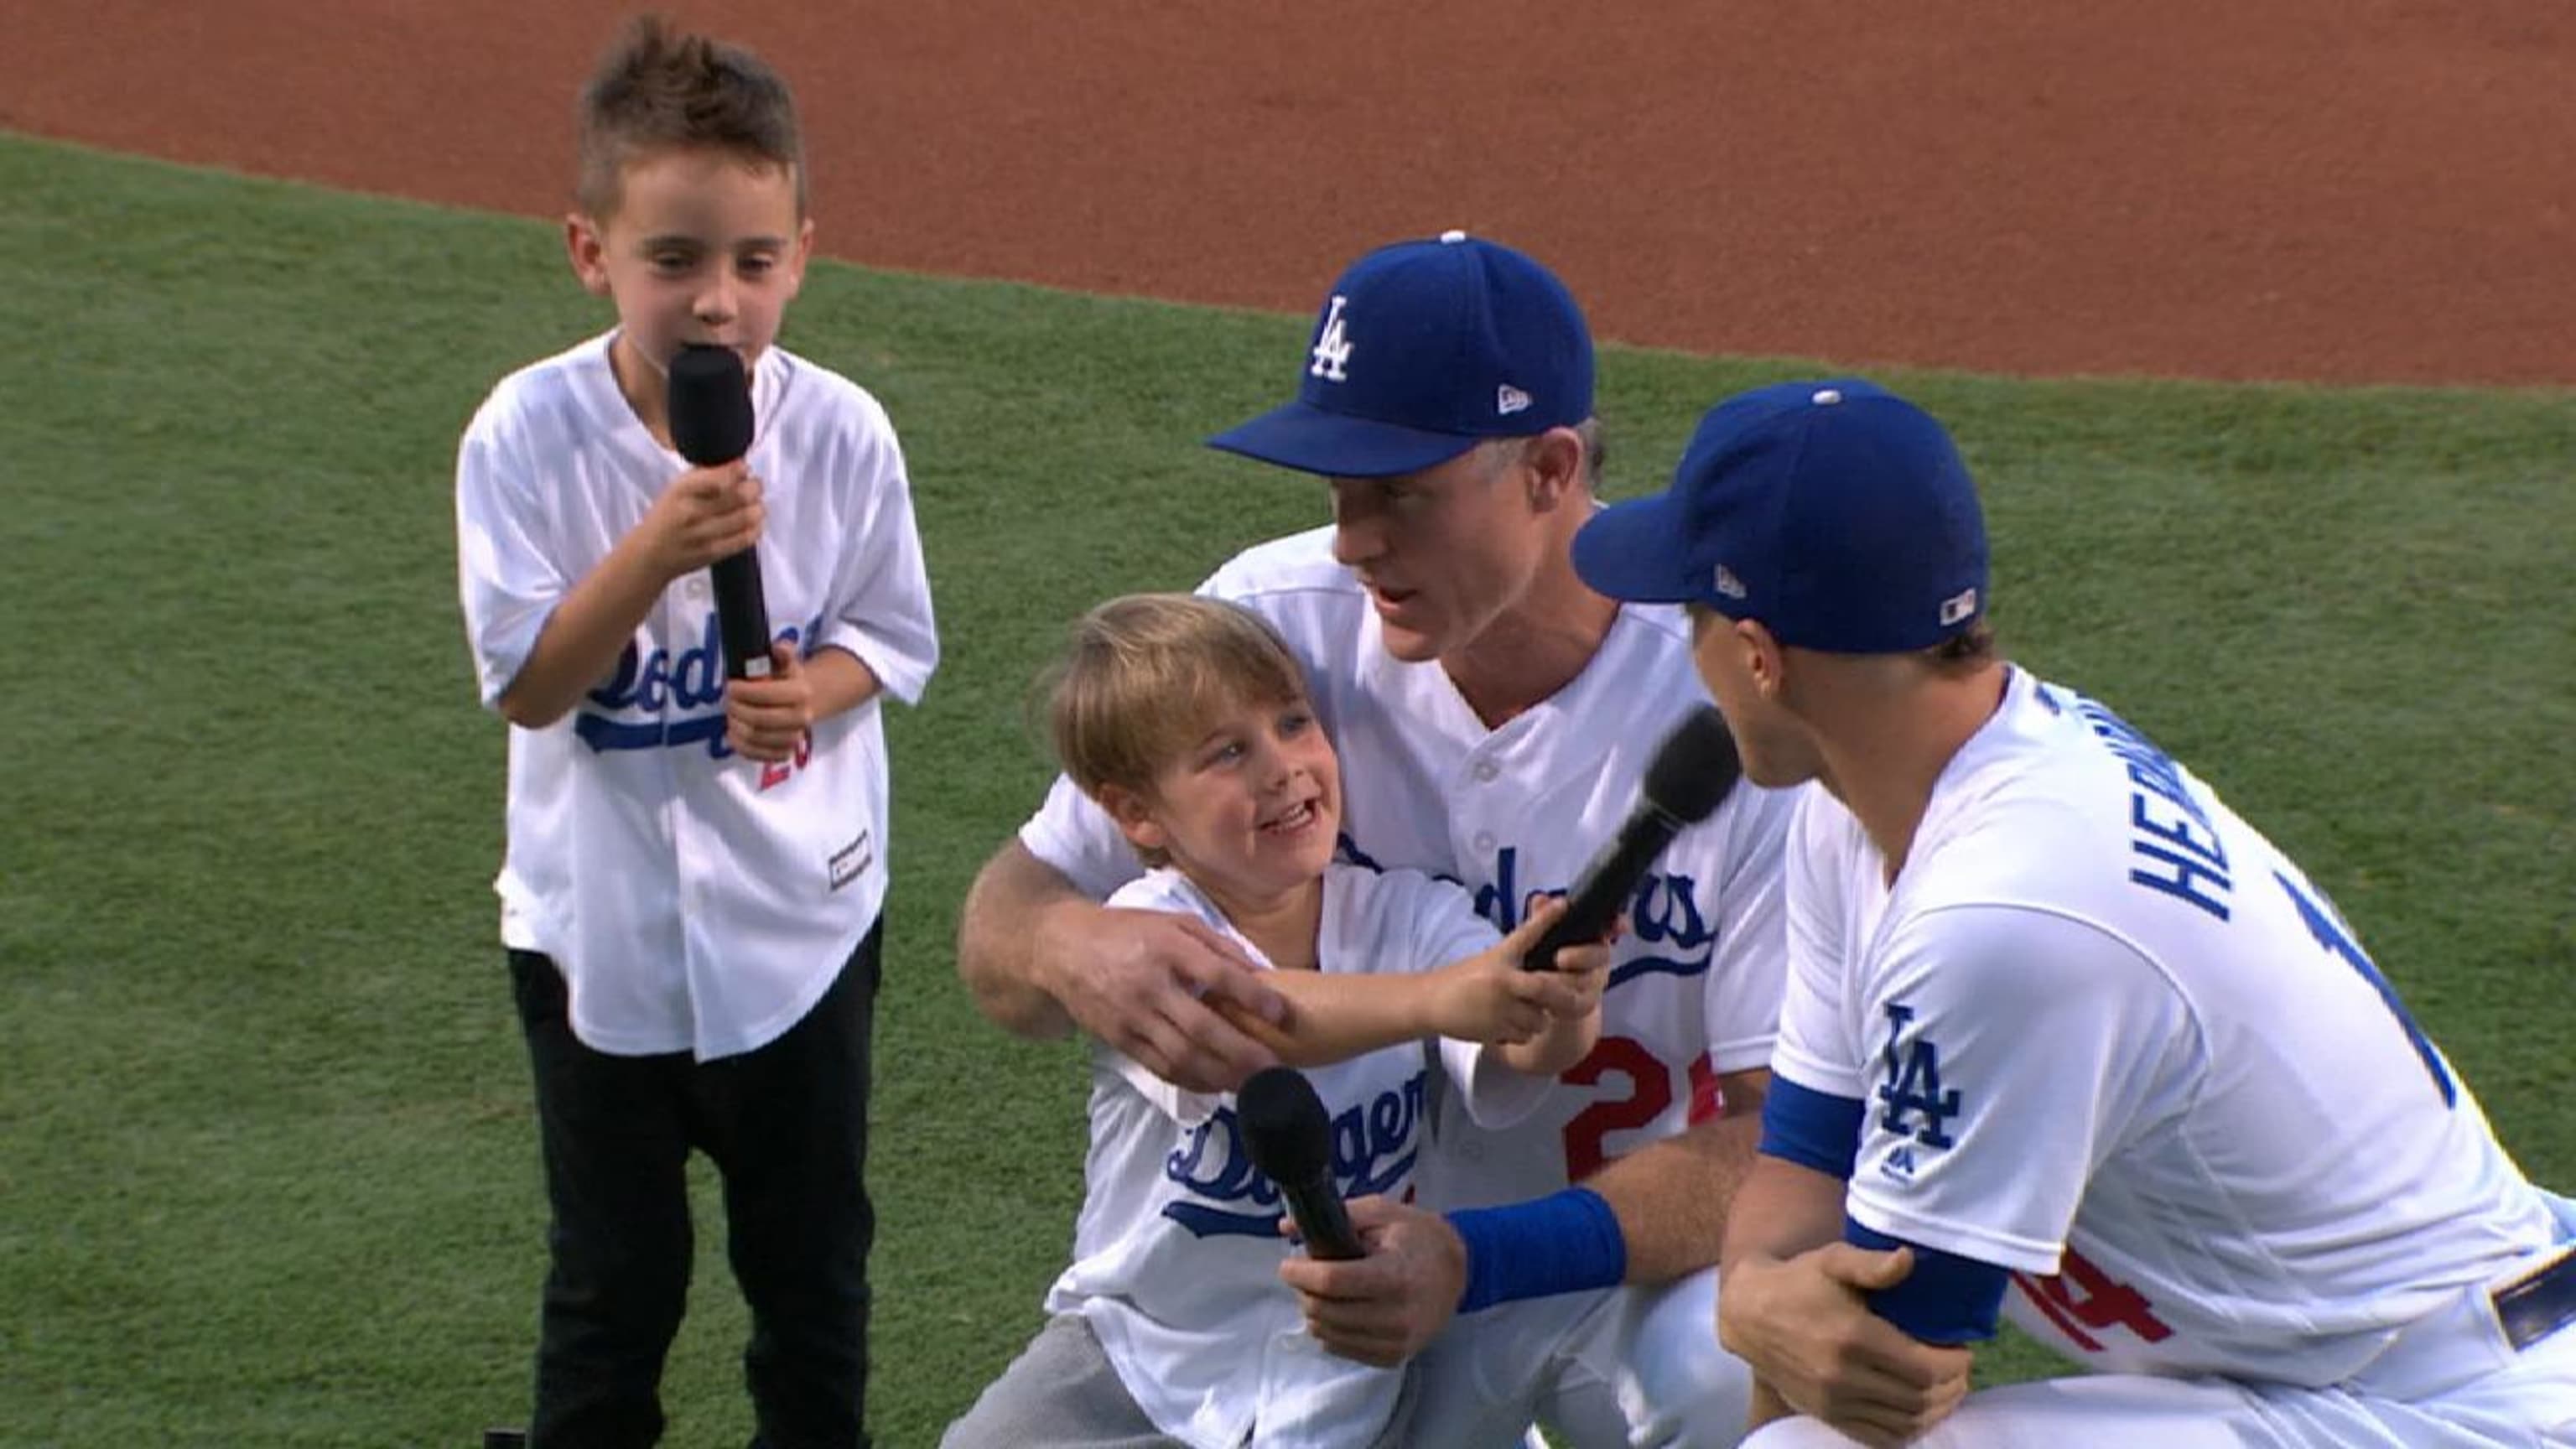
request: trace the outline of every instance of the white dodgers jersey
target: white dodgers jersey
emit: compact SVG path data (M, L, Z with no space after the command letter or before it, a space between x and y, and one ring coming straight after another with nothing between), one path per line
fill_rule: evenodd
M803 1016L878 915L886 885L888 774L879 697L814 725L809 749L776 766L741 759L726 746L721 647L707 572L672 580L608 673L551 726L509 730L507 858L497 880L506 944L550 955L567 978L574 1032L595 1050L628 1055L688 1050L706 1060L757 1048ZM605 335L504 378L475 416L460 445L457 495L460 595L483 701L494 706L521 669L555 607L637 524L687 463L649 434L617 388ZM762 353L751 377L757 434L748 456L768 514L757 557L776 636L802 652L842 647L868 664L888 697L916 700L938 662L938 642L902 457L882 407L850 381L774 347Z
M1418 870L1463 884L1495 927L1509 931L1534 895L1565 893L1636 807L1644 768L1669 731L1708 700L1691 665L1687 620L1676 606L1623 606L1589 667L1548 701L1488 730L1437 663L1404 663L1386 652L1377 615L1353 574L1331 558L1329 527L1256 546L1219 569L1202 591L1246 606L1272 623L1304 666L1316 707L1340 754L1345 815L1342 858L1368 867ZM1542 1195L1684 1125L1694 1106L1713 1108L1716 1075L1768 1065L1783 979L1780 865L1793 795L1739 783L1711 818L1677 836L1627 905L1629 930L1615 947L1599 1044L1529 1118L1504 1133L1481 1129L1440 1094L1438 1175L1423 1191L1439 1207L1484 1205ZM1129 848L1100 811L1060 778L1044 808L1022 829L1023 844L1097 898L1136 872Z
M2228 1375L2311 1387L2343 1381L2369 1362L2405 1324L2552 1243L2551 1216L2492 1134L2468 1088L2418 1028L2322 891L2202 783L2102 705L2013 670L2000 709L1945 767L1892 888L1881 857L1848 809L1819 791L1803 801L1788 866L1792 974L1775 1068L1782 1079L1863 1105L1847 1208L1868 1229L2012 1270L2014 1322L2091 1368L2119 1372Z
M1291 1245L1278 1232L1283 1210L1278 1189L1251 1164L1230 1097L1183 1092L1117 1052L1094 1044L1085 1202L1077 1222L1074 1262L1051 1289L1046 1307L1085 1315L1130 1395L1163 1432L1198 1449L1234 1449L1243 1445L1359 1449L1376 1441L1399 1402L1403 1374L1331 1355L1305 1333L1297 1300L1276 1278ZM1321 971L1395 974L1427 971L1486 949L1498 939L1461 889L1414 872L1375 872L1338 864L1328 868L1317 943ZM1305 1072L1331 1121L1333 1173L1341 1195L1410 1197L1425 1138L1433 1052L1407 1042ZM1455 1079L1480 1084L1468 1106L1497 1121L1532 1108L1545 1086L1494 1063L1481 1072L1482 1048L1444 1040L1437 1053ZM1111 896L1112 905L1192 914L1223 931L1255 962L1268 963L1185 876L1165 868L1130 883Z

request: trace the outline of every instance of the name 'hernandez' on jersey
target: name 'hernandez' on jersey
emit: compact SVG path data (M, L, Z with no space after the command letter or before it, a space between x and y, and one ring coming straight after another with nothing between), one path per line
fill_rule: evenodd
M1363 866L1418 869L1468 887L1481 913L1508 932L1534 894L1564 892L1635 807L1645 766L1667 733L1707 698L1691 666L1687 620L1677 606L1624 605L1588 668L1550 700L1488 731L1437 663L1405 664L1385 651L1377 615L1353 573L1331 559L1329 526L1252 547L1220 568L1200 591L1248 606L1276 627L1306 670L1316 709L1340 751L1344 802L1342 857ZM1715 1075L1768 1066L1786 970L1780 866L1794 794L1739 784L1709 819L1675 837L1628 906L1629 930L1615 948L1600 1043L1535 1113L1500 1133L1476 1126L1444 1090L1433 1121L1440 1159L1421 1191L1437 1207L1504 1202L1548 1192L1647 1142L1681 1130L1694 1104L1711 1105ZM1062 778L1020 834L1024 845L1096 899L1141 873L1130 849L1101 812Z

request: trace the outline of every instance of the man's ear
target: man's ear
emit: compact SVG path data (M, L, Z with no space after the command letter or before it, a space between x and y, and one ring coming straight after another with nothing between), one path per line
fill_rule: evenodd
M1534 512L1550 512L1577 495L1583 474L1584 450L1580 434L1571 427L1556 427L1526 442L1527 494Z
M1168 836L1153 818L1149 802L1142 794L1114 784L1102 784L1095 794L1095 799L1109 815L1131 845L1140 849L1160 851L1168 848Z
M569 213L564 220L564 234L568 260L577 277L588 292L595 296L606 297L610 295L610 283L605 261L605 242L601 229L593 219L581 213Z
M1747 619L1734 622L1732 629L1743 648L1746 665L1762 697L1777 703L1785 686L1785 651L1766 626L1755 620Z

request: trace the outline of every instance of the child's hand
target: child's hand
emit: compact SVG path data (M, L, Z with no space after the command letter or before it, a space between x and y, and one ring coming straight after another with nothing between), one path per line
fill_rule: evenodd
M1531 1040L1555 1021L1584 1018L1597 1006L1606 975L1607 945L1571 947L1558 952L1558 971L1524 970L1520 963L1565 908L1561 899L1536 902L1518 927L1497 946L1441 970L1435 1000L1434 1030L1456 1039L1507 1045Z
M692 469L671 481L637 527L655 569L666 581L707 566L757 543L765 519L761 483L740 459L717 467Z
M1552 999L1549 1010L1557 1020L1575 1020L1598 1010L1610 973L1611 947L1618 934L1615 930L1612 937L1604 941L1562 948L1556 953L1553 972L1526 973L1542 976L1552 975L1570 989L1561 1000Z
M1522 924L1493 951L1522 980L1543 984L1546 994L1532 997L1547 1013L1546 1029L1526 1041L1499 1043L1498 1056L1505 1065L1527 1074L1551 1078L1573 1067L1592 1050L1599 1037L1601 999L1608 980L1610 949L1625 923L1618 920L1604 939L1559 947L1553 958L1553 970L1528 970L1520 965L1539 940L1565 913L1562 898L1532 902Z
M1540 998L1541 973L1524 972L1497 951L1487 951L1441 968L1432 978L1431 1027L1437 1034L1459 1040L1501 1045L1528 1041L1545 1029L1552 1017Z
M793 646L774 642L771 647L772 675L764 679L728 679L724 686L728 744L737 754L766 764L787 760L807 734L814 717L812 685Z

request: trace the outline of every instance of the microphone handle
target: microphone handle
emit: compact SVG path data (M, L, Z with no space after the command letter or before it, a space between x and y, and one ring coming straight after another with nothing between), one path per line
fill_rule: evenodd
M1358 1259L1364 1255L1344 1204L1328 1180L1294 1185L1280 1184L1289 1213L1306 1245L1307 1256L1320 1260L1337 1261Z
M711 567L713 590L728 679L767 678L772 672L770 655L771 633L755 547L718 559Z
M1541 935L1521 964L1527 970L1553 970L1557 953L1564 947L1598 941L1608 932L1652 862L1677 833L1681 822L1647 805L1632 815L1606 850L1587 867L1568 896L1566 912Z

